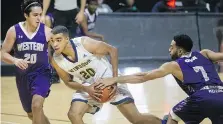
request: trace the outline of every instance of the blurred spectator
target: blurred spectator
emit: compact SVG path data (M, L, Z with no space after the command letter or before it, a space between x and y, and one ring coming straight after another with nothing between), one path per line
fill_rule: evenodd
M135 0L126 0L125 3L120 3L123 7L120 9L115 12L139 12L138 8L135 6Z
M157 2L152 9L152 12L169 12L173 10L174 8L175 10L176 4L176 0L162 0L158 2Z
M49 7L51 0L43 0L43 11L41 21L47 24L47 26L52 27L52 21L54 21L54 26L61 25L65 26L69 29L70 33L70 36L73 37L75 36L76 29L78 25L77 23L80 23L82 20L83 22L84 14L84 10L86 2L86 0L81 0L81 7L79 13L78 11L77 0L55 0L54 5L54 10L52 14L47 16L46 17L46 13Z
M182 0L183 8L184 6L183 10L189 12L208 12L208 8L206 8L206 4L205 1L201 0Z
M210 12L218 12L219 11L218 8L219 10L218 5L220 2L220 0L204 0L205 2L209 4L210 8ZM221 0L221 1L222 1L223 0Z
M102 13L112 13L113 11L107 4L103 3L105 1L103 0L98 0L99 6L98 5L97 11L99 14Z
M88 0L87 2L87 4L88 2L87 7L84 12L85 17L84 19L78 27L76 31L76 37L85 36L91 37L92 38L96 38L101 40L104 41L104 39L103 35L92 32L93 28L94 30L96 20L98 15L97 11L96 11L99 5L98 2L98 0Z

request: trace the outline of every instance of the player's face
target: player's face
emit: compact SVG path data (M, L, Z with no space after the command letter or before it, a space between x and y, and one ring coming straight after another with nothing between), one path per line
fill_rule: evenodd
M61 33L53 35L52 36L50 42L50 44L54 50L56 54L61 54L64 50L66 46L68 43L68 37L64 35Z
M169 52L172 59L173 60L175 60L179 58L178 53L178 46L177 48L176 43L173 39L170 45Z
M88 10L89 8L90 13L95 13L96 9L97 11L98 6L98 2L97 1L93 1L89 3L91 4L88 5Z
M31 8L31 13L30 11L29 15L26 15L25 13L25 17L28 23L32 26L36 28L37 28L40 22L40 20L42 13L42 8L38 6L35 6Z

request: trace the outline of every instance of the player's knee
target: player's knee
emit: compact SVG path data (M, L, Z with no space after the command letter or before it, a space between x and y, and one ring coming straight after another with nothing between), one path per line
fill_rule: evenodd
M83 116L84 115L80 112L75 112L71 110L70 110L67 115L69 116L67 117L71 120L78 120L82 118Z
M33 120L33 114L31 113L27 113L29 119L32 120Z
M32 103L32 111L41 111L43 106L41 102L37 101L33 102Z

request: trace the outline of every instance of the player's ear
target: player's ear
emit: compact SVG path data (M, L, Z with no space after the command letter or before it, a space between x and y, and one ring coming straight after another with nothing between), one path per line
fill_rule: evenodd
M29 16L25 13L24 12L24 16L27 20L28 17Z

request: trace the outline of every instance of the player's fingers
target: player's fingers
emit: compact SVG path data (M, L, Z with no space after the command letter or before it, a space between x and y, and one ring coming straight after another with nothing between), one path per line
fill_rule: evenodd
M104 95L101 93L96 93L95 91L94 96L96 96L100 98L100 97Z
M100 83L95 87L99 89L104 89L105 88L105 84Z
M109 98L113 96L115 94L117 87L115 86L112 90L109 95Z
M18 62L18 67L23 70L27 69L26 68L23 64L19 63Z
M21 60L21 64L26 68L28 68L28 64L23 60L22 62Z
M104 92L102 90L98 90L93 93L101 94Z
M98 96L93 96L95 95L91 96L98 101L102 101L101 100Z
M30 61L24 60L25 63L30 64Z

